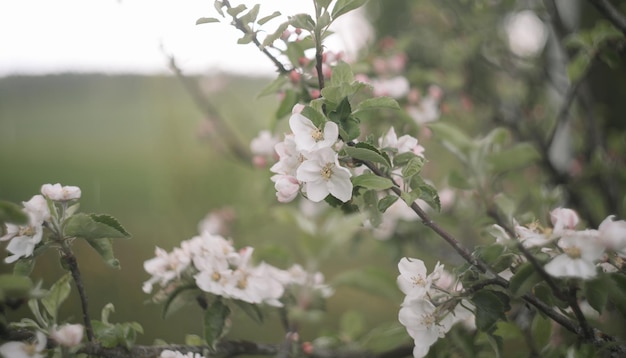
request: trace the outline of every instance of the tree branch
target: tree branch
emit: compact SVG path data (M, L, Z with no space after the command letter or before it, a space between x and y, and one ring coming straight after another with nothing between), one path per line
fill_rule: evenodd
M93 329L89 315L88 304L88 300L76 258L68 245L62 245L62 258L68 266L80 297L83 320L85 327L87 339L90 343L94 341L94 334Z

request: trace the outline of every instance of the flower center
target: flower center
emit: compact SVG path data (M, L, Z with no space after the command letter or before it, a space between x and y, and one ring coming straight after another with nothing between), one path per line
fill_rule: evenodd
M240 289L246 289L248 284L247 280L244 276L243 278L237 281L237 283L236 287Z
M427 328L431 327L432 326L436 323L436 319L435 319L434 315L430 314L426 315L423 315L422 318L422 324Z
M324 139L323 133L320 129L316 128L312 131L311 132L311 137L317 142L318 142Z
M419 286L424 286L425 282L425 281L421 275L416 276L412 276L411 279L412 280L414 285Z
M21 236L29 236L31 237L35 235L36 233L36 231L34 227L32 226L27 226L23 227L20 227L20 229L18 235Z
M581 249L578 247L574 247L565 248L563 249L566 255L567 254L570 258L574 259L577 259L581 257Z
M217 272L214 272L211 277L215 281L219 281L221 279L221 275Z
M331 177L333 173L332 168L334 167L334 163L328 163L321 169L320 173L322 178L327 181L330 180Z

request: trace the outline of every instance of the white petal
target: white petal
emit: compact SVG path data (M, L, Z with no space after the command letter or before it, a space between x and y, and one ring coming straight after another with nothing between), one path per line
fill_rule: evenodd
M325 181L320 180L318 181L314 181L306 182L306 188L307 196L311 201L315 202L319 202L323 200L327 197L329 193L328 187Z

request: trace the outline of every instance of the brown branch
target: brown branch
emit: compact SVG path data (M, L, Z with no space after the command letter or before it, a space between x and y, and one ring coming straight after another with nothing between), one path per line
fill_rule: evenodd
M607 0L587 0L607 19L619 30L626 36L626 16L625 16Z
M62 255L61 257L65 262L69 268L80 298L83 320L85 327L87 339L90 343L94 341L94 334L89 315L88 304L88 300L76 258L71 250L67 245L62 245Z

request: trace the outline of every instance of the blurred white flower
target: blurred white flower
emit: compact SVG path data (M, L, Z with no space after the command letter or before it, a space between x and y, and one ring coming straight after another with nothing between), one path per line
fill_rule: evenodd
M35 195L27 202L23 202L25 212L28 218L28 224L24 225L6 224L6 234L0 238L0 241L4 241L11 240L6 248L11 255L5 258L5 263L12 263L23 257L28 257L32 255L37 244L41 242L43 235L43 223L50 218L50 213L45 199L40 195Z
M159 357L162 358L204 358L203 354L189 352L185 354L182 353L178 351L168 350L163 350L160 355Z
M62 201L75 200L81 198L81 188L74 186L62 186L58 183L56 184L44 184L41 188L41 193L46 197L54 201Z
M398 264L398 267L400 274L397 278L397 283L402 292L406 294L408 299L419 298L425 297L430 289L433 282L439 279L442 271L443 271L443 266L438 262L431 274L427 274L427 270L423 261L418 259L403 257Z
M532 57L537 55L544 47L546 43L548 34L545 25L536 15L532 10L523 10L507 17L504 25L510 50L516 55L522 57Z
M595 262L601 258L604 252L604 248L600 243L598 239L598 232L594 230L585 230L571 233L563 237L559 240L558 245L563 251L563 253L553 258L549 263L544 266L545 271L552 276L557 277L575 277L585 279L589 279L595 277L597 273L596 270Z
M558 235L562 233L565 230L573 230L578 223L579 219L578 214L574 210L566 208L556 208L550 212L550 216L553 227L553 232Z
M296 174L296 178L305 184L305 188L308 198L315 202L323 201L326 196L330 194L345 203L352 198L352 192L353 186L350 180L351 174L348 169L340 166L337 153L332 148L323 148L315 152L311 153L309 159L305 160L298 168Z
M42 332L36 331L36 338L35 342L29 344L22 342L12 341L5 343L0 346L0 355L6 358L43 358L48 355L43 354L44 349L45 351L47 341L46 336Z
M80 324L65 324L61 326L56 326L52 328L50 333L50 337L59 344L63 346L69 347L73 347L79 345L82 340L84 332L84 327Z
M623 220L615 221L613 215L609 216L598 227L600 241L609 249L616 251L622 255L626 255L626 221Z

